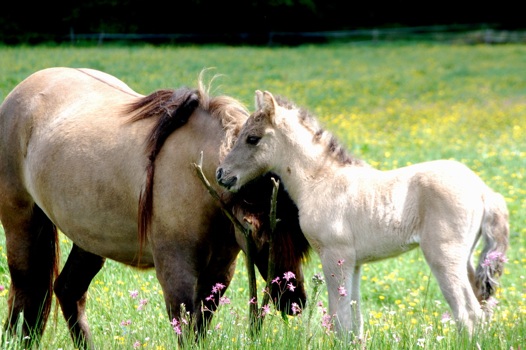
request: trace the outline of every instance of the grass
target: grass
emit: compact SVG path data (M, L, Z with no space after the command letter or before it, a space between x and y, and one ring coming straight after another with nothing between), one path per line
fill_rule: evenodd
M137 91L145 94L165 87L194 86L199 72L206 67L216 67L209 75L224 74L214 82L214 93L224 93L238 98L252 108L255 90L260 89L283 95L314 112L354 155L381 169L389 169L433 159L450 158L464 162L476 172L493 188L505 196L510 212L511 233L507 264L496 297L498 301L492 322L477 333L476 340L481 349L518 349L526 344L526 188L524 184L526 169L526 45L472 46L425 43L378 43L362 45L336 45L271 48L214 46L156 47L148 46L58 47L0 47L0 101L20 81L36 70L52 66L65 66L97 68L119 77ZM455 332L455 324L444 316L450 311L420 252L415 250L399 257L364 266L362 281L362 305L367 338L363 344L355 344L350 348L431 349L470 349L478 346ZM108 349L168 349L176 346L177 338L166 316L161 290L153 271L139 271L108 261L103 271L96 276L89 290L88 316L97 347ZM300 316L283 319L273 312L266 318L260 335L254 339L248 336L248 291L244 257L240 254L236 275L226 294L231 302L219 307L205 341L194 348L211 349L270 349L283 348L334 349L347 348L322 326L323 307L328 307L325 286L317 287L310 278L322 270L315 255L305 264L310 302ZM71 349L72 345L62 316L58 315L55 325L52 317L43 339L44 349ZM5 319L9 280L4 235L0 234L0 308L0 318ZM4 348L19 349L16 343L2 344ZM65 252L70 243L63 236L62 245ZM263 290L263 280L258 278L258 290ZM138 291L137 298L130 297L130 291ZM146 304L139 308L142 299Z

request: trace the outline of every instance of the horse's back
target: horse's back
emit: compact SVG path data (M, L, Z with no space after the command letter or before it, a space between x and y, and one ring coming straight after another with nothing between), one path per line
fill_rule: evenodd
M400 174L407 176L407 208L413 208L405 213L409 216L413 217L415 222L419 222L425 232L427 226L432 233L438 227L449 226L451 233L456 232L457 237L464 236L474 237L478 235L488 202L492 202L500 195L492 190L477 174L464 164L453 160L435 160L437 161L423 162L400 169Z
M96 151L108 155L107 149L116 143L123 142L119 137L127 123L124 113L125 106L140 96L132 91L125 83L105 73L89 69L51 68L36 72L24 80L8 95L0 107L0 162L1 166L0 177L17 177L21 180L28 175L26 167L35 166L37 162L49 169L54 165L54 171L70 168L77 160L72 157L87 156L82 162L94 160ZM68 164L58 164L62 161L68 161Z
M125 113L126 107L140 96L119 80L105 73L87 69L51 68L34 73L19 84L6 98L0 108L0 196L4 199L0 205L0 219L4 220L12 211L8 206L21 206L29 209L36 205L64 232L77 235L79 243L93 236L102 226L117 233L115 239L121 231L124 240L131 244L130 251L136 249L136 244L129 240L129 232L135 232L138 189L142 185L144 170L144 141L147 130L145 122L129 123ZM101 248L111 246L101 240Z
M487 187L479 176L472 170L463 163L453 160L446 160L444 159L418 163L390 171L393 175L410 182L420 188L432 189L441 192L456 191L481 190Z
M60 117L75 118L84 114L93 115L105 109L109 114L114 113L111 107L120 101L124 101L141 96L133 91L123 82L109 74L89 69L57 68L49 68L34 73L17 85L8 95L0 107L0 131L5 148L14 145L6 140L20 139L22 146L27 144L34 131Z

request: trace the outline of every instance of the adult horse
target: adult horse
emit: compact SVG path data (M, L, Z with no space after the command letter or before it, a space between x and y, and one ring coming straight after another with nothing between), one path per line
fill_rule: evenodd
M242 104L229 96L210 97L200 78L197 89L159 90L147 96L139 95L116 77L91 69L51 68L36 72L24 80L7 96L0 109L0 219L5 230L8 262L11 279L8 301L8 318L5 324L9 334L16 332L18 320L23 313L22 334L37 343L45 329L54 290L75 343L82 347L94 347L85 314L87 290L92 279L102 267L106 258L140 268L155 268L164 296L169 318L179 318L182 304L190 314L198 334L202 334L213 313L201 313L201 306L214 311L221 293L215 294L216 300L207 300L214 285L218 282L228 286L234 273L236 258L244 241L196 175L193 165L203 151L203 173L211 178L224 152L231 146L248 114ZM278 216L281 220L276 229L276 274L292 271L296 275L298 288L283 295L273 295L281 301L277 307L292 313L288 304L306 302L300 261L308 248L297 223L297 209L285 193L279 197ZM266 276L269 249L267 243L271 185L268 178L247 191L235 196L217 187L227 207L240 219L247 217L252 223L258 250L255 261L262 275ZM57 228L71 239L73 246L63 269L57 277Z
M472 334L488 307L484 303L495 292L498 278L502 273L509 233L508 212L504 198L490 189L476 174L458 162L445 160L426 162L388 171L380 171L369 166L363 161L350 156L331 134L321 128L315 118L305 110L284 99L275 99L271 93L256 91L257 111L248 119L231 151L217 170L217 182L235 192L251 181L270 171L279 175L286 189L299 209L300 225L308 240L320 256L328 288L330 315L335 316L335 327L342 336L351 331L359 337L363 334L359 300L360 273L362 264L396 256L419 245L460 327ZM481 236L485 243L476 271L471 262L471 256Z

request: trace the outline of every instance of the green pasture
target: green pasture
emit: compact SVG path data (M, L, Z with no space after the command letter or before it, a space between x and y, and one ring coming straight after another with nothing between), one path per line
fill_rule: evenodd
M480 175L491 187L505 196L510 212L511 237L507 263L496 297L498 301L492 321L481 328L472 343L456 333L454 322L446 317L450 310L420 252L416 250L399 257L364 266L361 288L366 339L361 343L344 345L322 326L323 307L328 307L325 285L317 286L311 278L322 270L318 258L313 254L305 265L309 303L299 316L284 319L274 312L267 316L259 335L251 338L248 329L248 286L243 254L239 256L236 275L226 294L231 303L219 306L205 342L191 347L197 349L491 349L523 349L526 340L526 45L469 46L428 43L370 43L268 48L263 47L193 46L176 47L132 46L68 47L0 47L0 102L23 79L36 70L53 66L88 67L102 70L116 76L140 93L146 94L158 89L195 85L201 69L214 67L206 76L222 75L212 83L211 93L233 95L253 110L254 90L261 89L285 96L310 110L358 157L381 169L390 169L414 163L443 158L460 160ZM89 287L88 316L95 341L99 349L174 349L178 339L166 315L162 293L153 271L140 271L109 261ZM43 341L42 349L73 349L65 323L60 315L50 318ZM6 319L9 279L4 235L0 233L0 319ZM17 343L3 341L0 348L19 349ZM64 256L70 243L62 236ZM258 291L263 290L264 282L258 274ZM138 291L138 298L132 298L129 291ZM140 300L148 301L139 308Z

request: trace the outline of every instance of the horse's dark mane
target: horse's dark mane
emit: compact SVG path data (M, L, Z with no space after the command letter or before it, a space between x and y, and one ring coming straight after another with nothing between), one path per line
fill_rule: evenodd
M139 257L142 253L142 248L149 232L153 210L153 190L155 167L155 160L166 140L173 132L185 124L197 108L208 111L210 115L217 117L225 129L225 136L221 151L226 152L230 148L244 121L248 117L248 113L243 105L233 98L226 96L210 97L199 79L199 89L191 89L186 87L177 89L161 89L141 98L128 106L125 112L133 116L128 121L133 122L150 118L157 118L148 136L145 151L148 158L146 169L146 180L139 199L139 238L140 248Z
M128 113L134 113L130 121L132 122L153 117L154 116L159 116L158 120L148 136L146 152L152 157L155 158L159 152L168 136L178 128L186 123L189 117L199 105L199 93L196 89L183 88L176 90L158 90L129 105Z
M283 96L274 96L279 106L291 110L298 110L298 117L301 123L309 129L313 131L313 137L315 142L321 142L322 138L327 140L326 143L328 153L332 155L336 160L342 164L356 165L360 166L365 165L364 161L355 157L346 150L332 133L322 128L316 117L311 112L304 108L297 105Z
M146 152L148 156L148 163L146 167L146 180L139 198L138 230L140 250L139 253L139 259L142 254L142 249L149 231L153 209L153 188L155 168L155 160L168 136L177 129L186 123L189 118L199 105L199 91L194 89L184 88L176 90L165 89L156 91L129 105L127 112L133 114L129 121L132 122L153 117L158 117L153 128L151 130L147 139Z

